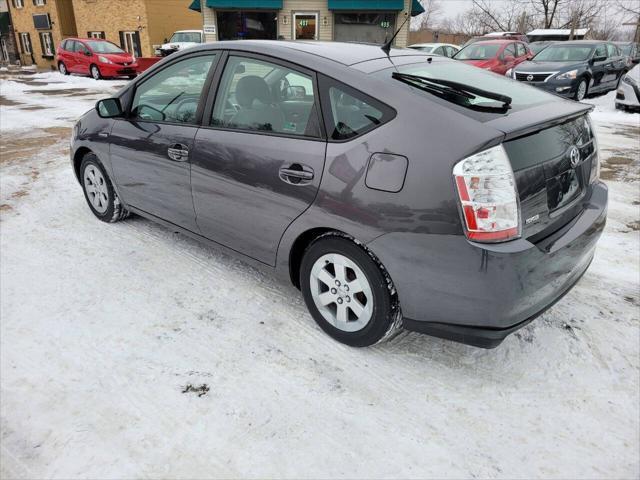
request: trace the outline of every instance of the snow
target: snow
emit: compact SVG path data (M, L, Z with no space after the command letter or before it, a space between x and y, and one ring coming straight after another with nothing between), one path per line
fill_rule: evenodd
M29 86L16 77L0 80L0 95L23 106L44 106L40 111L2 105L0 181L0 415L1 423L0 478L336 478L471 478L637 478L640 474L640 368L639 295L640 233L629 226L640 219L638 115L614 111L612 94L589 100L597 106L594 116L610 190L609 221L592 266L576 287L556 306L494 350L483 350L413 333L402 333L390 341L367 349L351 349L328 338L312 321L298 291L224 254L136 216L116 224L105 224L92 217L68 163L68 130L75 117L121 85L53 74L30 76L47 84ZM87 95L48 95L44 92L81 87ZM614 167L606 162L614 156L631 160ZM199 397L203 383L210 389Z

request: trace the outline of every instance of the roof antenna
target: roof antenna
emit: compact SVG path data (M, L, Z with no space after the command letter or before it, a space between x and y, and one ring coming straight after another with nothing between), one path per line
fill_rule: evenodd
M398 34L402 29L410 17L406 12L405 14L406 18L399 28L397 29L393 35L381 48L386 54L388 57L390 54L391 45Z

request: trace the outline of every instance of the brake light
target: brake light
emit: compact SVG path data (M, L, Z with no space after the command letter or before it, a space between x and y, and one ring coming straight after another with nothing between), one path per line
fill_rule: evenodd
M514 175L507 155L503 147L499 145L466 158L455 165L453 171L454 178L464 219L466 236L471 240L481 242L499 242L513 239L520 236L520 218L518 200Z
M595 182L600 179L600 170L601 166L600 163L598 143L595 131L593 127L591 119L588 114L585 118L585 128L587 129L588 137L590 137L593 142L593 151L591 163L590 179L589 182L590 184Z

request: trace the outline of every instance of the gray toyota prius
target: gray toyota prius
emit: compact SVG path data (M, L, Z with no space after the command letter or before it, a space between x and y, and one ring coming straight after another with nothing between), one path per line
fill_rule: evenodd
M101 100L75 124L70 159L91 211L100 221L115 222L135 213L232 253L298 287L313 318L328 335L351 346L369 346L404 328L486 348L496 347L507 335L534 319L571 289L587 270L606 220L607 188L599 179L598 149L589 117L590 107L450 59L407 49L386 50L374 45L314 42L244 41L207 44L169 56L127 85L113 98Z

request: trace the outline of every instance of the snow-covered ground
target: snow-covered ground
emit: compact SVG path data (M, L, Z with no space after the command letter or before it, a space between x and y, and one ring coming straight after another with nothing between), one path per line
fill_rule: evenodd
M351 349L332 341L315 326L298 292L232 258L138 217L110 226L93 218L68 164L68 129L74 118L123 83L45 74L0 79L0 249L1 478L180 478L229 477L562 478L637 478L640 474L640 338L639 334L640 242L640 115L614 111L612 94L592 99L610 196L609 221L593 265L577 286L556 306L494 350L483 350L407 332L387 343L366 349Z

